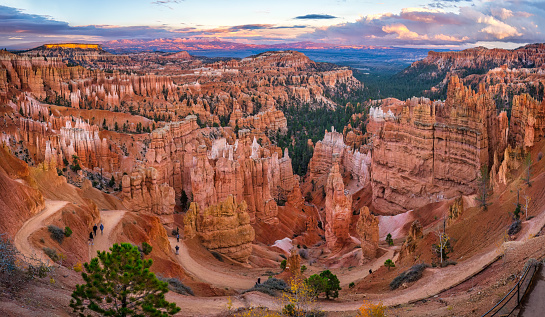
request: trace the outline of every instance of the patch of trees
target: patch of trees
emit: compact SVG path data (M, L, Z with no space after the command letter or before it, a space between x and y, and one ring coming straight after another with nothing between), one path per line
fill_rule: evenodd
M344 127L349 123L353 114L365 112L366 108L360 104L353 105L348 103L345 107L340 106L335 110L324 107L312 109L308 104L298 106L289 106L285 105L280 108L286 117L288 125L288 130L286 134L282 134L278 133L270 139L283 149L288 148L292 162L293 169L294 173L302 176L306 174L309 162L313 154L313 148L307 145L310 138L314 144L318 141L323 139L326 129L330 132L333 125L336 130L342 132Z

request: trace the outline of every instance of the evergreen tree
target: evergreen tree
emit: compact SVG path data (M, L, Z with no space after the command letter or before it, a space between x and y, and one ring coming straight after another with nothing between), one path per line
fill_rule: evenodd
M395 263L390 259L388 259L384 262L384 266L388 268L389 271L391 267L395 267Z
M82 317L87 309L105 316L164 316L173 315L181 309L175 305L165 300L165 295L168 291L168 283L158 280L154 273L148 271L152 264L152 260L142 260L141 255L137 247L127 243L115 244L110 248L110 252L97 252L97 256L84 265L86 271L81 273L86 284L78 285L72 295L70 306Z
M338 291L341 290L339 281L336 275L335 275L329 270L324 270L319 275L315 274L311 276L307 279L307 283L314 288L317 293L325 293L327 299L332 298L338 298Z

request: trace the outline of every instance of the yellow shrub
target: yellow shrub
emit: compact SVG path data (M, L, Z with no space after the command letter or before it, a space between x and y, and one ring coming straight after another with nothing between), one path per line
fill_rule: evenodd
M77 262L74 266L73 269L74 271L79 273L80 272L83 270L83 266L81 262Z
M241 313L239 313L234 316L238 317L280 317L282 316L277 313L264 308L257 308L253 307L248 310L248 311Z
M370 303L366 301L365 301L363 305L359 308L358 317L385 317L386 313L387 307L382 304L382 301L377 304Z

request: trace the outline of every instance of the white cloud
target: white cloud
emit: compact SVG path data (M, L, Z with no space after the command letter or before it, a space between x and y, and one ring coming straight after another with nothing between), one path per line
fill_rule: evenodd
M487 17L482 17L478 19L478 23L486 24L487 26L480 31L493 35L496 38L500 40L509 37L522 36L522 33L518 32L516 28L503 22L496 19L490 16L485 16Z

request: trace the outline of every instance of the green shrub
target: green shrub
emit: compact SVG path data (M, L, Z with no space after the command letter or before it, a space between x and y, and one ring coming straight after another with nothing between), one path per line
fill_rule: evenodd
M149 255L149 252L150 254L152 250L152 246L146 242L143 242L142 245L142 251L145 255Z
M339 281L336 275L335 275L329 270L324 270L319 275L315 274L311 276L307 279L307 283L312 287L313 287L317 294L325 293L327 299L331 298L338 298L338 291L341 290Z
M63 242L65 235L64 230L58 227L53 225L49 225L48 228L49 231L52 239L56 241L60 244Z
M349 285L349 287L350 289L355 287L355 283L353 282L352 281Z
M280 268L283 270L285 270L287 264L287 260L285 259L283 260L282 260L280 264Z
M67 237L70 237L72 234L73 233L70 227L66 226L64 231L64 235Z

